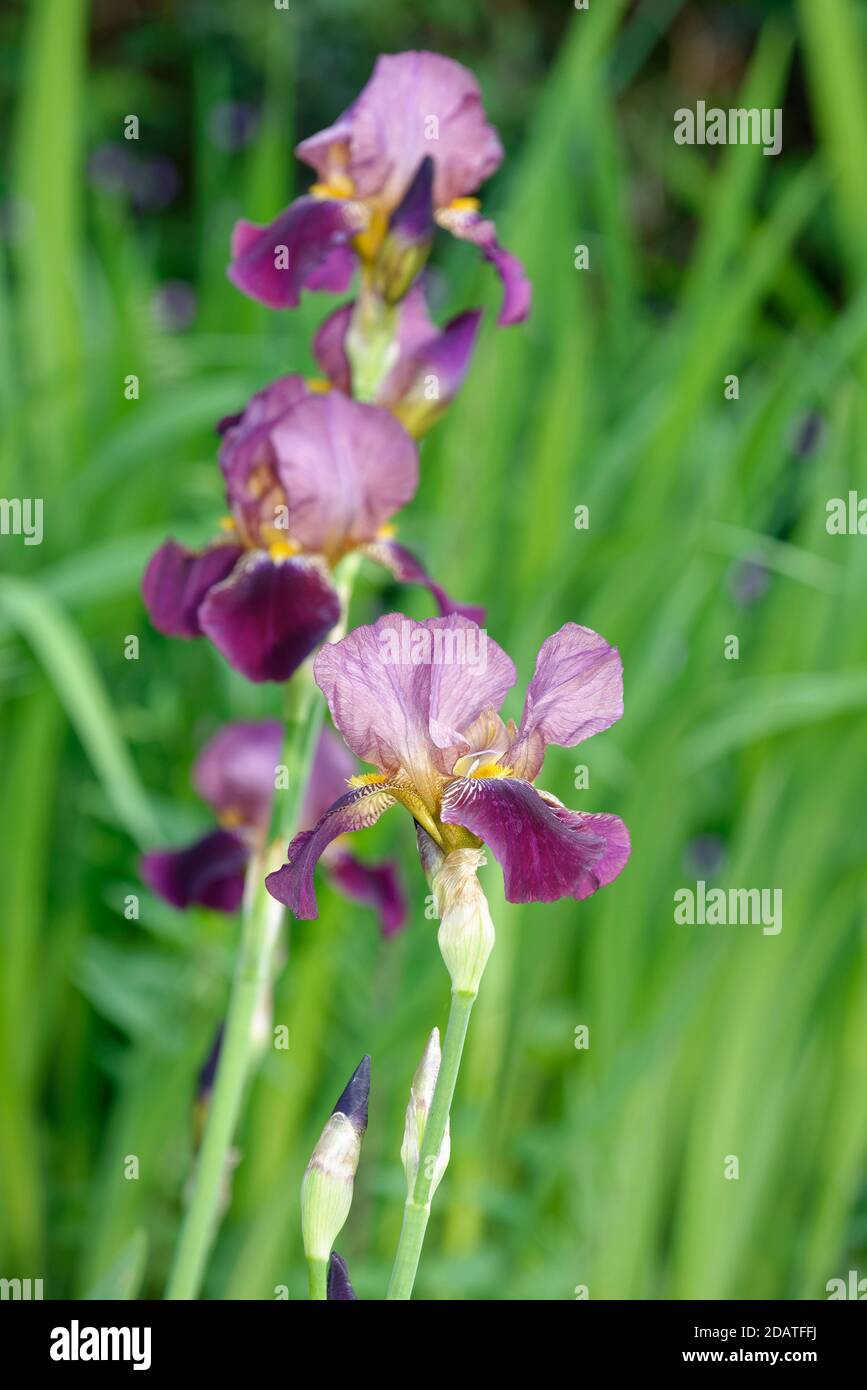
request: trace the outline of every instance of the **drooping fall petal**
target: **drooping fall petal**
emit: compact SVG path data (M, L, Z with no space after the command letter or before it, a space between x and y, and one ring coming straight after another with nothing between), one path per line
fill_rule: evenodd
M340 294L348 288L354 269L354 258L347 245L359 228L349 206L342 201L304 197L294 202L269 224L261 225L239 220L234 229L231 244L231 262L228 268L229 278L243 293L273 309L293 308L298 306L302 287L317 288Z
M302 556L274 562L265 552L250 552L238 565L229 578L210 590L200 610L200 626L233 668L254 682L286 680L325 638L340 616L339 598L321 565Z
M619 875L630 854L630 840L625 824L615 815L577 813L542 795L527 782L508 777L464 778L452 782L442 798L442 822L464 826L487 844L503 868L506 896L510 902L550 902L566 897L584 899Z
M209 833L191 845L177 850L172 849L148 852L141 857L140 870L142 877L152 890L176 908L183 910L195 905L225 912L235 912L243 898L244 878L249 852L243 839L231 831L219 829Z
M167 635L193 638L201 635L199 612L203 600L211 588L225 579L231 573L243 552L239 546L218 544L199 552L192 551L169 539L151 556L142 583L142 595L154 628Z
M314 883L315 865L327 847L337 836L367 827L375 823L386 810L394 804L394 799L382 784L374 783L355 788L339 798L313 829L298 834L288 848L286 864L266 877L266 887L273 897L290 908L296 917L302 920L314 920L318 915Z

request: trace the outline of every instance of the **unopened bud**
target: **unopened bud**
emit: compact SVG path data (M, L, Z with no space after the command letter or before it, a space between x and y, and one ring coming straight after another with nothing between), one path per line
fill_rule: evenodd
M337 1252L333 1251L330 1257L327 1280L327 1301L359 1301L351 1282L346 1262Z
M393 304L401 300L428 260L436 231L432 203L434 170L434 162L428 155L421 163L403 198L391 217L388 229L377 259L375 277L376 287L388 303Z
M327 1261L335 1239L344 1225L351 1206L354 1178L360 1157L361 1143L367 1124L367 1109L370 1080L370 1058L365 1056L345 1088L314 1149L302 1182L301 1193L302 1236L306 1257L311 1261Z
M435 1028L431 1033L412 1083L406 1115L404 1138L401 1150L401 1157L406 1175L409 1195L412 1195L418 1171L420 1154L441 1063L441 1054L439 1030ZM438 1154L430 1160L432 1164L430 1198L434 1194L448 1165L450 1154L450 1129L447 1121L445 1134Z

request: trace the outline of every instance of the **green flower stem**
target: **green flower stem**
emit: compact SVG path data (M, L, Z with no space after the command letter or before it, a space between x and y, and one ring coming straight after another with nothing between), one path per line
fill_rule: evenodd
M327 1301L327 1280L328 1262L321 1259L309 1259L308 1264L309 1295L310 1301Z
M422 1140L417 1174L413 1189L405 1205L402 1228L387 1296L388 1300L410 1300L431 1209L431 1193L435 1163L443 1142L451 1108L469 1022L476 994L453 990L450 1011L440 1067L430 1112Z
M295 825L322 718L322 705L308 672L300 672L287 689L290 711L284 753L290 783L284 796L275 798L275 819L280 825L280 840L275 840L274 848L252 858L248 867L241 926L241 938L213 1094L195 1174L193 1193L184 1220L166 1295L167 1299L186 1300L196 1298L222 1212L228 1161L244 1094L257 1050L254 1023L257 1007L270 982L283 908L268 893L264 883L266 873L280 864L284 847Z
M287 687L287 723L282 760L288 771L288 786L282 795L275 795L269 843L264 852L251 858L247 873L239 949L211 1104L196 1168L192 1197L184 1219L165 1298L186 1301L197 1297L209 1253L220 1222L229 1157L240 1114L245 1088L256 1058L255 1017L260 1000L270 984L283 909L266 891L264 877L282 864L285 850L295 831L325 711L308 663L299 670ZM355 552L345 558L336 577L343 618L330 637L335 642L345 631L359 556Z

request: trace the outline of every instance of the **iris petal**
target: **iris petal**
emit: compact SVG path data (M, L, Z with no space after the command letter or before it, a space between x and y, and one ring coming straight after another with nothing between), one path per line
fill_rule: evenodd
M365 863L346 851L338 850L328 861L329 876L346 897L365 906L370 906L378 913L382 934L386 938L396 935L405 924L407 917L407 904L396 866L391 861L378 864Z
M578 813L542 796L532 785L517 778L456 778L443 795L441 817L444 823L461 825L476 834L487 844L503 868L506 896L510 902L548 902L567 897L583 900L618 876L631 854L629 836L625 824L615 815Z
M372 559L386 568L401 583L422 585L435 599L441 614L457 613L480 625L484 623L485 610L479 606L461 604L451 599L447 592L430 577L421 564L409 550L393 541L380 539L365 547L365 553Z
M374 783L353 789L337 800L312 830L304 831L295 837L287 850L287 863L266 878L266 887L273 897L291 909L299 920L314 920L318 915L314 883L315 865L327 847L337 836L370 826L395 802L384 784Z
M140 861L140 871L143 879L154 892L174 906L182 910L197 905L224 912L233 912L239 907L243 896L245 871L249 855L248 850L242 838L230 831L220 829L209 833L193 844L178 850L153 851L143 855Z
M357 230L346 203L336 200L303 197L294 202L269 224L261 225L239 220L233 231L228 277L243 293L273 309L294 308L298 305L302 288L306 287L342 293L349 287L355 261L346 245Z
M250 552L223 583L210 590L200 610L201 628L233 668L252 681L285 681L323 640L340 617L339 597L322 568L314 561L299 557L275 562L264 552Z
M232 545L214 545L201 552L194 552L169 539L151 556L142 583L142 596L154 627L166 635L191 638L201 635L199 612L202 602L211 588L228 577L243 553L240 547Z

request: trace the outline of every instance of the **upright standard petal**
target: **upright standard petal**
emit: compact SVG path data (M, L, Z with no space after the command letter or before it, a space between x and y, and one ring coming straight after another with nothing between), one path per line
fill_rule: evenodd
M243 552L239 546L218 544L199 552L192 551L169 539L151 556L142 583L142 596L152 622L157 630L167 635L191 638L201 635L199 611L202 602L212 587L225 579L235 567Z
M391 772L402 766L418 775L423 783L429 771L451 772L450 748L466 751L460 732L488 707L498 708L516 678L512 661L476 624L456 614L418 622L393 612L371 626L361 626L337 643L325 646L315 659L314 675L327 700L335 724L356 756Z
M249 552L227 580L211 589L200 608L200 626L233 668L254 682L286 680L322 641L341 616L339 598L323 569L317 562L301 557L275 561L262 551Z
M422 565L409 550L391 540L379 539L365 547L365 555L382 565L401 583L416 584L426 588L435 600L442 615L457 613L480 625L484 622L485 610L477 606L460 604L450 598L446 591L429 576Z
M388 939L397 934L406 923L408 912L406 899L396 866L391 862L374 864L363 862L348 851L337 849L328 859L329 876L347 898L374 909L379 916L382 935Z
M441 208L460 195L471 193L498 168L504 154L496 131L487 123L476 78L457 62L436 53L421 51L379 56L372 77L348 113L352 130L346 143L346 171L359 198L374 198L390 211L400 202L423 158L431 154L435 164L433 204ZM320 155L322 144L307 142L298 148L299 156L313 162L312 154Z
M527 691L523 715L517 738L506 760L519 775L533 781L542 765L545 746L549 744L570 747L611 726L623 714L623 688L622 665L618 651L594 630L569 622L546 640L539 651L534 674Z
M228 499L237 527L249 546L258 544L263 527L275 528L278 507L286 507L286 498L276 472L276 460L272 439L274 425L310 394L306 381L301 375L291 374L277 379L253 395L241 413L225 422L219 454L219 462L225 480Z
M272 437L277 458L277 472L288 499L290 533L305 549L337 558L347 550L374 538L383 524L414 496L418 483L418 457L416 445L401 425L382 409L348 399L337 391L304 400L274 427Z
M274 898L290 908L299 920L314 920L318 915L314 881L315 865L327 847L337 836L367 827L375 823L394 803L394 798L383 783L372 783L353 789L337 800L313 830L305 831L296 836L288 848L286 864L266 877L266 887Z
M629 834L623 822L615 815L578 813L568 809L551 797L544 797L525 781L508 777L456 779L445 791L440 815L444 823L461 825L487 843L503 869L506 897L510 902L550 902L566 897L584 899L612 881L623 868L630 854Z
M282 726L278 720L233 722L220 729L201 750L193 768L193 781L199 795L226 824L263 831L268 826L275 785L275 770L280 758L283 738Z
M294 202L269 224L262 226L240 220L234 228L231 244L231 261L227 272L232 283L245 294L273 309L294 308L298 305L302 288L311 287L342 293L349 287L354 267L354 258L346 245L360 228L357 207L344 201L303 197Z
M499 326L509 326L524 321L529 315L532 298L532 287L519 259L500 245L493 221L485 218L475 209L460 209L448 208L439 213L439 223L457 237L469 241L478 247L484 256L494 267L502 283L504 295L498 322Z
M221 829L209 833L193 844L182 849L155 851L144 854L140 861L140 871L143 879L152 890L175 907L182 910L197 905L224 912L233 912L239 907L243 897L245 873L249 852L242 838L230 831Z

